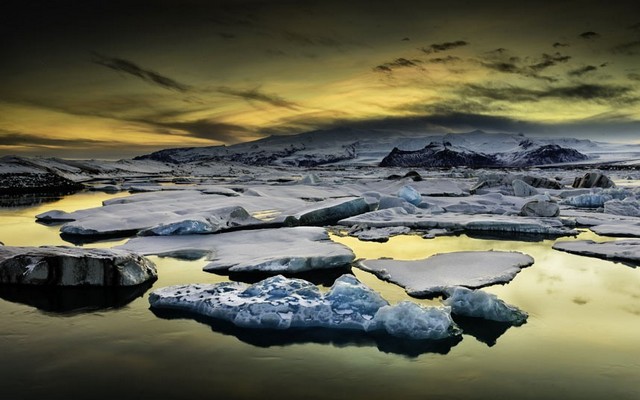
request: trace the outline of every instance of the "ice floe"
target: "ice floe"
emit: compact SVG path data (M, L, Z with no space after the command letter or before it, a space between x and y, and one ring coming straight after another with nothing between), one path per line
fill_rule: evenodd
M449 308L427 308L411 303L402 303L392 306L378 294L350 275L339 277L327 293L322 293L315 285L300 279L289 279L278 275L251 285L233 282L206 285L194 284L161 288L151 293L149 301L152 308L167 308L229 321L240 327L278 329L323 327L321 328L359 330L367 332L384 331L393 336L411 339L443 339L460 333L449 313Z
M446 292L448 287L461 286L476 288L498 283L505 283L511 281L522 268L532 265L534 261L532 257L522 253L516 252L482 251L464 251L451 253L437 254L426 259L409 261L385 259L359 261L358 267L366 271L371 272L380 278L397 284L405 289L409 295L417 297L428 296Z
M634 239L619 240L604 242L596 242L589 240L575 241L567 242L563 241L554 243L553 247L554 249L580 255L600 258L617 261L629 262L635 265L640 265L640 240Z
M370 212L341 220L337 223L344 226L365 225L371 227L394 227L403 226L418 230L445 229L449 230L510 233L553 235L577 235L577 231L566 227L559 218L541 218L495 215L468 215L450 212L439 214L430 213L426 211L411 213L402 208L391 208Z
M0 246L0 283L35 285L77 286L132 286L141 284L157 277L155 265L149 260L129 251L106 249L87 249L71 247L55 247L51 246L35 247L22 247Z
M293 228L266 229L230 232L211 235L160 237L138 237L130 240L119 248L145 255L155 255L191 258L206 256L210 262L203 268L207 271L228 271L233 272L260 271L272 273L296 273L305 271L348 266L355 258L353 252L345 246L330 240L325 228L317 227L291 227Z

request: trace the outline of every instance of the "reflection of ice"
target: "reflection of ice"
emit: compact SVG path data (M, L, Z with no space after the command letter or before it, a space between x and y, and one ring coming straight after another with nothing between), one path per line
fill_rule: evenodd
M32 306L44 312L60 314L74 314L94 312L99 310L119 308L123 307L144 294L148 289L152 287L152 283L148 282L143 284L131 287L37 287L9 285L0 285L0 298L12 302Z

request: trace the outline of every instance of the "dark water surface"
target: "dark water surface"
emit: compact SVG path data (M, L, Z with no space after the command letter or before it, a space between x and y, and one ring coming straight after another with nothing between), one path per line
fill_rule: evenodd
M446 343L412 342L359 334L314 330L284 332L238 329L231 325L150 312L145 288L117 293L101 290L47 291L0 288L0 399L198 399L203 398L228 399L459 399L639 399L640 391L640 268L551 250L552 241L528 242L473 239L464 235L426 240L416 236L396 237L384 244L360 242L352 238L333 238L352 247L358 257L410 259L423 258L436 253L465 250L518 250L534 256L536 263L519 274L511 284L484 289L530 313L528 323L515 329L500 324L459 321L465 331L461 341ZM81 192L54 203L20 208L0 209L0 240L8 245L68 244L60 239L57 228L34 223L33 215L52 209L71 210L95 206L111 195ZM153 284L154 288L180 283L225 281L229 278L200 271L205 261L180 261L169 258L151 257L158 264L159 280ZM354 269L354 273L366 284L381 292L391 302L409 299L401 288L378 280L373 275ZM107 247L124 241L91 244ZM580 238L596 238L592 233L583 233ZM435 301L415 300L427 304Z

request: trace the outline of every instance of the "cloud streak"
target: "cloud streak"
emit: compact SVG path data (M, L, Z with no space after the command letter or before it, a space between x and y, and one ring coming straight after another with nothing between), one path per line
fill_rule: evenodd
M567 75L574 77L580 77L590 72L597 71L598 67L591 65L589 65L584 67L575 69L568 72Z
M125 73L137 77L147 82L163 88L180 92L186 92L190 90L190 87L175 80L151 70L145 69L130 61L124 59L104 56L97 53L92 53L92 63L106 67L115 71Z
M384 63L377 66L372 69L376 72L384 72L389 73L396 69L401 68L405 68L416 67L420 68L419 64L423 61L416 59L411 60L404 58L397 58L390 62Z
M422 47L421 49L424 53L429 54L441 52L451 50L460 47L466 46L470 44L469 42L462 40L455 40L457 41L450 42L436 43L432 44L427 47Z
M479 85L469 85L461 91L468 96L483 98L499 101L537 102L546 99L578 100L602 102L635 102L638 100L628 97L632 90L627 87L612 85L596 84L578 84L580 85L549 88L545 90L533 89L512 86L497 88Z
M227 95L240 98L250 102L254 101L266 103L278 107L287 108L293 110L299 110L299 105L293 102L287 100L276 94L270 94L263 92L256 88L248 90L240 90L224 86L216 88L218 92Z

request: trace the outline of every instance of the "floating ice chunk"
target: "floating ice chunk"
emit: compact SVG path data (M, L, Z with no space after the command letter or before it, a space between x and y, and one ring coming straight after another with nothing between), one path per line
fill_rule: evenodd
M636 221L629 220L629 221L620 220L593 226L588 229L599 235L605 236L640 237L640 222Z
M217 231L216 227L213 226L210 221L203 217L195 217L179 221L167 223L163 223L154 227L143 230L137 233L140 236L160 236L181 235L200 234L213 233Z
M411 186L405 185L398 191L397 196L416 206L422 201L422 197L420 193L415 189Z
M458 334L460 331L452 320L450 313L450 309L446 308L430 307L423 307L415 303L404 301L395 305L381 307L376 314L375 318L378 324L382 327L390 334L397 337L404 337L414 339L443 339Z
M621 201L616 199L610 200L604 203L604 213L626 216L640 217L640 203L634 198L627 198Z
M318 269L342 267L350 264L355 258L354 253L344 245L331 241L325 229L318 227L294 227L292 228L268 229L222 233L211 235L201 235L162 237L138 237L130 240L120 248L148 255L188 256L205 254L211 262L204 267L205 271L228 270L233 272L248 271L262 271L276 273L288 272L293 273Z
M534 187L519 179L513 179L512 184L514 191L514 195L518 197L529 197L538 194L538 191Z
M322 294L315 285L300 279L290 279L278 275L251 285L234 282L227 282L216 284L192 284L161 288L151 293L149 301L152 308L166 308L180 310L229 321L241 327L278 329L319 327L335 329L351 329L365 331L384 331L395 336L412 339L441 339L459 334L450 316L448 308L429 309L407 303L392 306L378 294L350 275L341 275L326 294Z
M232 228L236 228L242 226L258 225L263 222L255 218L251 217L247 211L241 207L227 207L219 209L212 210L200 216L189 217L170 222L160 224L150 228L140 231L137 235L144 236L163 236L178 235L201 234L213 233Z
M532 265L534 261L532 257L522 253L516 252L481 251L464 251L450 253L438 254L422 260L406 261L383 259L362 261L358 264L359 268L373 273L380 278L397 284L405 289L410 296L421 297L442 293L450 286L463 286L475 288L497 283L505 283L511 281L522 268Z
M600 193L589 193L587 194L583 194L576 196L570 197L564 200L562 204L583 208L596 208L603 207L605 202L613 199L612 195Z
M447 290L448 298L442 303L450 307L453 314L464 316L482 318L490 320L510 323L517 326L524 324L528 316L527 313L513 306L507 304L492 294L479 290L473 290L462 287L455 287Z
M279 217L276 221L282 221L286 226L309 225L325 225L334 223L341 219L361 214L370 211L372 206L365 198L361 198L334 199L322 201L305 207L286 216ZM377 206L376 203L373 207Z
M590 257L594 257L612 260L625 261L636 265L640 264L640 240L636 239L621 240L605 242L595 242L590 240L563 242L557 242L553 244L553 249Z
M577 230L567 229L559 218L533 218L497 215L466 215L448 212L441 214L435 214L424 211L411 214L402 208L396 207L388 209L378 210L341 220L339 224L345 226L364 225L372 227L386 227L405 226L410 228L427 230L432 229L462 230L488 232L515 233L555 235L577 235Z
M542 217L556 217L560 214L560 210L558 204L554 202L548 201L543 201L535 200L526 203L522 208L519 214L523 216Z
M150 261L136 254L127 251L106 249L87 249L71 247L55 247L51 246L35 247L24 247L0 246L0 283L35 285L78 286L88 285L93 286L135 286L150 280L154 280L157 276L155 265Z

